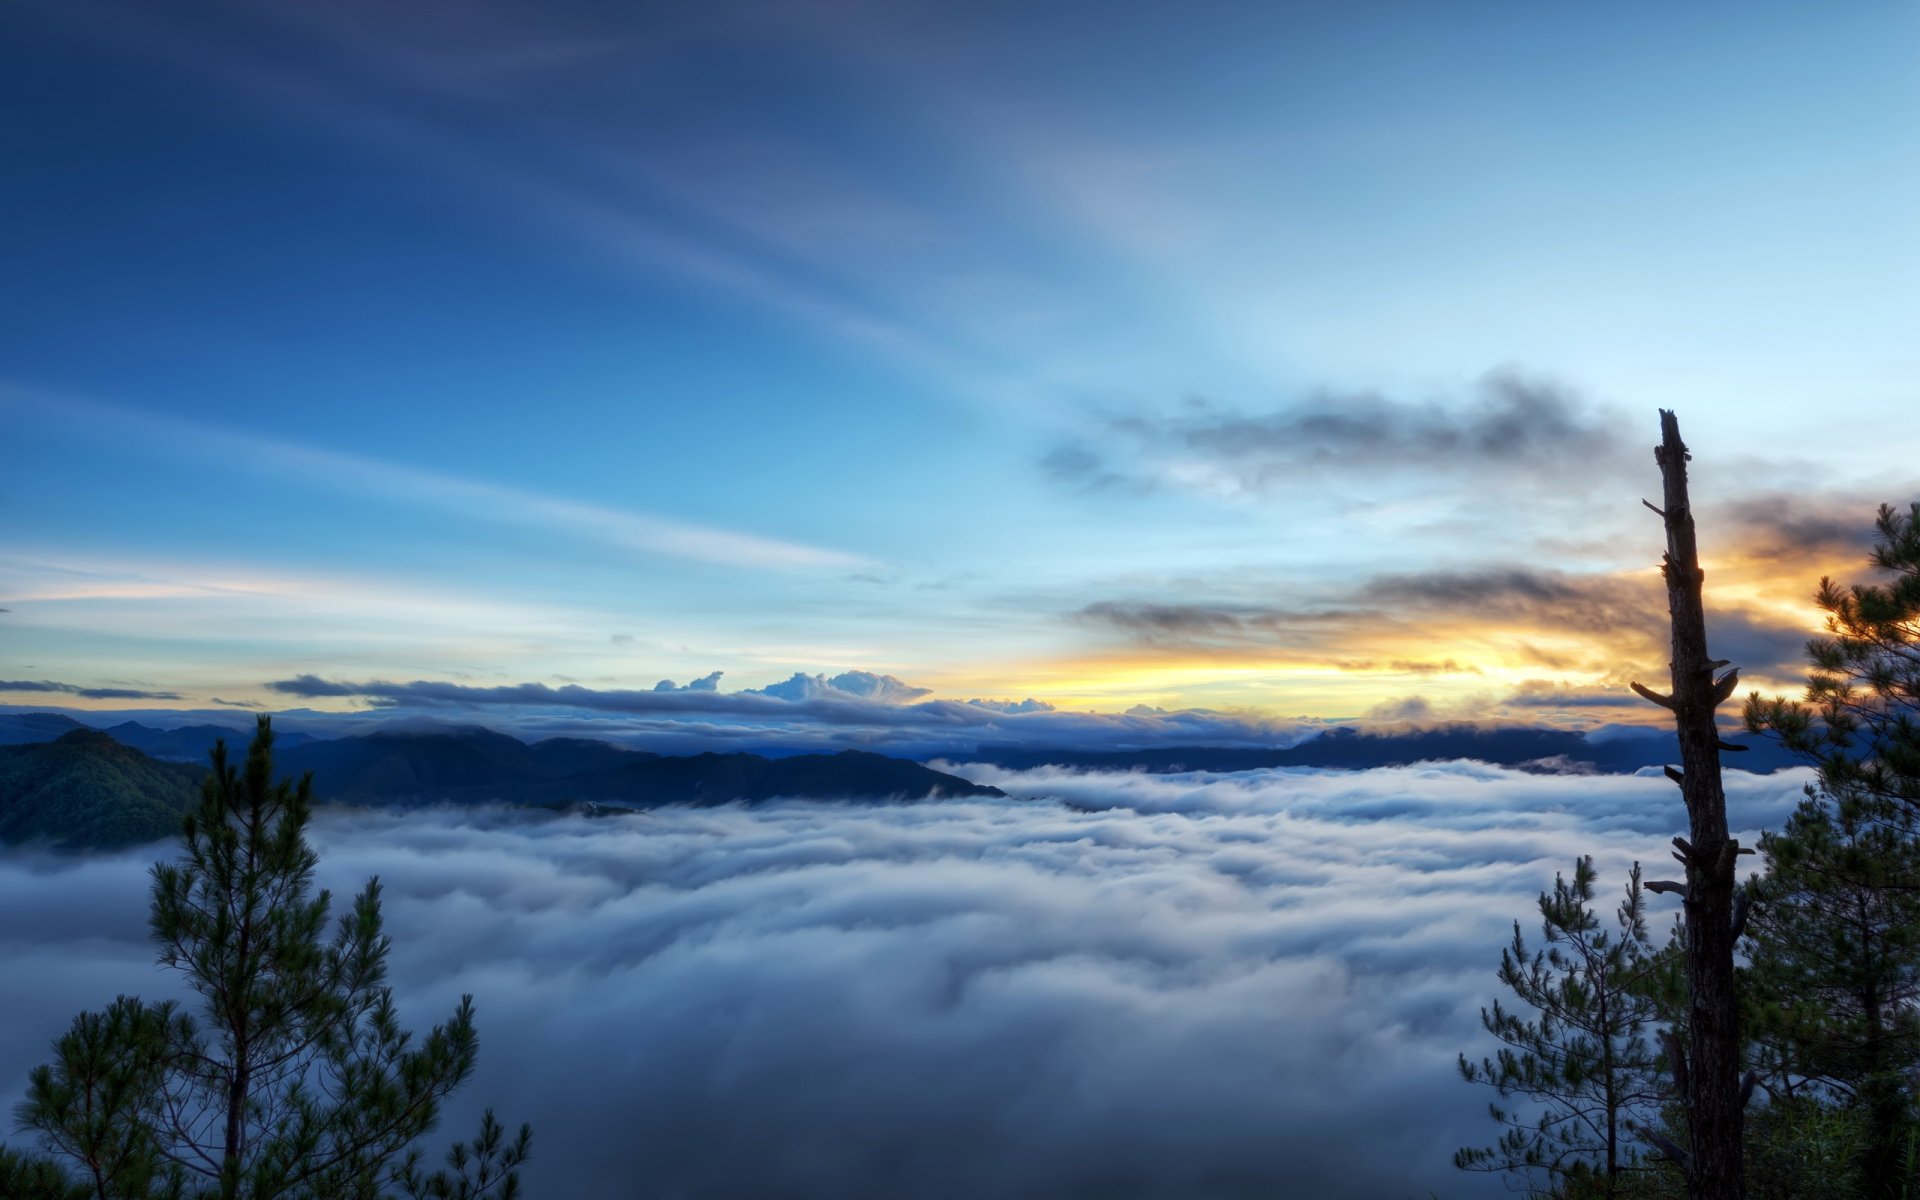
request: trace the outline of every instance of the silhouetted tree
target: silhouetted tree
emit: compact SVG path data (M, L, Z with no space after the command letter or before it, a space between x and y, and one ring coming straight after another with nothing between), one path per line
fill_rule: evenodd
M1884 584L1843 587L1829 578L1821 578L1815 599L1826 613L1828 635L1806 644L1812 667L1804 702L1750 695L1744 714L1749 729L1773 734L1817 765L1823 788L1834 797L1873 797L1909 809L1920 808L1920 502L1904 513L1884 504L1878 512L1871 565L1893 577Z
M1544 1182L1553 1194L1624 1195L1624 1178L1642 1163L1641 1136L1667 1096L1649 1034L1659 1014L1657 975L1664 967L1645 927L1639 866L1633 867L1613 930L1604 929L1592 906L1595 877L1591 856L1577 859L1572 880L1557 874L1553 890L1539 897L1544 945L1529 952L1518 921L1510 945L1502 950L1498 977L1533 1013L1530 1017L1504 1007L1498 1000L1481 1014L1484 1028L1504 1045L1494 1056L1475 1063L1460 1055L1458 1066L1464 1079L1493 1087L1504 1102L1517 1096L1539 1107L1536 1114L1490 1103L1490 1114L1506 1128L1495 1147L1460 1149L1453 1160L1460 1169L1507 1172Z
M1868 1195L1900 1195L1912 1134L1913 1072L1920 1063L1920 771L1920 503L1903 513L1885 504L1879 509L1871 565L1893 577L1884 584L1843 587L1823 577L1814 596L1827 615L1827 635L1806 644L1811 669L1803 701L1750 696L1744 714L1749 730L1773 734L1816 766L1820 780L1783 830L1764 839L1768 869L1754 884L1765 903L1753 928L1754 1033L1766 1058L1784 1069L1778 1086L1792 1086L1794 1072L1859 1115Z
M122 996L103 1012L81 1014L55 1046L55 1060L34 1070L18 1118L56 1159L0 1161L39 1188L76 1176L83 1193L101 1200L371 1200L395 1194L416 1197L514 1196L531 1135L525 1126L508 1142L489 1111L474 1147L456 1146L447 1171L422 1176L415 1143L435 1126L443 1098L471 1076L477 1052L471 996L418 1043L400 1026L385 972L391 939L383 932L378 879L371 880L327 936L330 895L312 888L316 857L304 835L310 816L311 778L296 786L273 780L271 724L262 716L243 768L230 767L224 742L216 746L198 807L184 822L184 859L154 867L150 927L162 964L181 973L198 1000L194 1010Z
M1738 668L1716 675L1728 662L1710 658L1706 634L1703 587L1688 481L1689 452L1681 438L1675 413L1661 410L1662 441L1654 450L1663 480L1662 506L1648 505L1662 518L1668 546L1661 562L1670 609L1670 693L1664 695L1635 682L1632 690L1671 712L1680 749L1681 770L1668 765L1667 774L1681 789L1689 820L1688 836L1674 838L1675 856L1687 870L1684 883L1649 881L1648 890L1674 892L1684 899L1682 947L1686 977L1684 1017L1667 1041L1669 1059L1683 1103L1687 1146L1663 1144L1662 1149L1685 1172L1689 1200L1744 1200L1743 1111L1753 1083L1740 1077L1744 1045L1735 990L1735 952L1745 918L1745 897L1736 895L1736 860L1744 851L1729 833L1719 754L1724 749L1741 749L1720 738L1715 711L1738 687Z
M1811 788L1782 831L1762 837L1768 870L1750 885L1757 899L1750 931L1750 1033L1776 1099L1804 1091L1813 1100L1835 1099L1862 1115L1863 1177L1877 1182L1871 1195L1895 1195L1909 1127L1910 1073L1920 1055L1920 903L1920 850L1910 818L1875 797L1834 798Z

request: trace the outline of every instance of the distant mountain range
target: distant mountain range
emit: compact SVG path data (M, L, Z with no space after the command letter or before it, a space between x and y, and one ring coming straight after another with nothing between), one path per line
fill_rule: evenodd
M287 777L313 771L317 800L374 805L506 803L552 807L586 804L631 808L791 798L868 800L995 796L1003 793L906 759L856 751L778 756L742 753L665 756L586 739L556 738L530 743L485 728L396 729L328 740L290 731L276 735L276 769ZM46 840L80 848L126 845L168 836L193 798L213 743L224 738L235 757L243 755L249 732L208 723L162 730L127 721L98 731L58 713L0 713L0 841ZM1530 770L1626 773L1678 761L1677 745L1667 731L1614 731L1604 737L1544 728L1461 725L1382 734L1338 727L1287 748L1184 747L1116 750L987 747L947 757L1017 769L1054 765L1088 769L1224 772L1279 767L1357 769L1465 759ZM1766 773L1798 762L1768 741L1736 737L1752 750L1725 756L1728 765Z
M291 775L312 770L319 800L369 804L452 802L498 802L551 805L586 802L638 807L678 803L704 805L782 797L856 799L998 796L1003 793L911 761L857 751L772 758L746 753L664 756L585 739L557 738L529 744L497 732L471 727L432 732L383 732L332 740L312 740L283 752L276 742L276 768Z
M1428 761L1471 760L1528 770L1624 773L1680 762L1677 741L1672 732L1650 728L1646 732L1614 730L1604 737L1542 727L1477 726L1465 723L1411 731L1372 733L1349 727L1335 727L1287 748L1177 747L1112 750L1082 750L1005 746L984 748L951 758L1020 769L1051 765L1095 769L1225 772L1280 767L1355 769L1406 765ZM1726 740L1749 749L1723 755L1723 765L1763 774L1803 763L1768 740L1738 734Z
M276 736L275 772L291 778L313 771L316 801L371 805L492 802L557 807L580 804L643 808L667 804L707 805L788 798L873 800L997 796L1004 793L907 760L856 751L771 758L742 753L668 757L581 739L553 739L531 744L483 728L463 728L422 732L385 732L328 740ZM0 842L44 840L69 848L110 848L170 837L195 797L207 749L223 738L236 758L244 754L245 735L223 727L203 726L161 731L129 723L98 731L49 713L0 716L0 741L34 735L38 740L0 744ZM194 763L160 761L128 740L174 752L200 747Z
M204 764L216 740L225 739L235 752L243 750L251 736L251 730L202 723L163 730L130 721L99 728L119 742L157 759ZM0 745L48 741L73 730L93 728L60 713L33 712L29 713L0 713ZM276 752L315 740L311 734L276 730Z

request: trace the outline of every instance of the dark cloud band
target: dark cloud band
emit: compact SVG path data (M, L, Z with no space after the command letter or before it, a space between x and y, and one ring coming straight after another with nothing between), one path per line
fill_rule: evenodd
M119 687L88 687L47 680L33 681L0 681L0 693L47 693L69 695L87 699L114 699L179 700L184 699L180 693Z
M1191 485L1197 480L1243 492L1274 492L1327 473L1410 469L1481 475L1488 486L1499 486L1503 475L1535 480L1574 460L1591 470L1595 464L1619 461L1631 439L1619 414L1597 409L1564 388L1499 370L1485 377L1471 396L1450 404L1408 402L1370 394L1325 395L1267 412L1247 413L1197 400L1175 415L1113 417L1096 437L1055 447L1042 462L1047 473L1063 482L1099 486L1122 485L1140 489Z

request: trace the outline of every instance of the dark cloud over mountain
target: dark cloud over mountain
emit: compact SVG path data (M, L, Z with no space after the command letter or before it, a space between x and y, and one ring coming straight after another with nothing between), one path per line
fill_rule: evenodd
M323 882L342 895L376 872L384 882L402 1015L417 1027L475 993L483 1045L478 1076L446 1114L448 1131L468 1129L484 1105L537 1124L530 1195L985 1200L1006 1197L1501 1196L1501 1182L1453 1171L1451 1148L1492 1138L1480 1095L1456 1079L1452 1055L1486 1048L1476 1013L1495 993L1494 964L1514 918L1533 929L1532 897L1580 852L1595 852L1610 891L1632 858L1658 859L1684 815L1664 778L1539 776L1456 763L1366 772L1167 776L961 768L1026 799L875 808L826 804L664 811L633 820L529 819L492 811L324 814L318 826ZM121 993L164 994L145 931L146 854L63 861L16 851L0 857L0 1009L0 1103L11 1102L70 1015ZM1736 827L1778 822L1797 797L1798 777L1732 774L1728 786Z

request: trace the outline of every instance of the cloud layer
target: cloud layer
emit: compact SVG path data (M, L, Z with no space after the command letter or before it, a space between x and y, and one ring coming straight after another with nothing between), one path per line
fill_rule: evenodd
M537 1125L529 1194L547 1196L930 1198L1503 1195L1499 1181L1457 1175L1447 1154L1493 1133L1477 1094L1453 1076L1454 1052L1484 1048L1476 1010L1494 996L1494 956L1516 917L1532 930L1531 898L1581 851L1596 853L1611 891L1630 859L1657 860L1683 815L1665 779L1543 777L1460 764L1367 772L1160 776L964 770L1026 799L913 806L777 805L758 809L666 810L622 822L478 812L324 814L318 828L324 881L343 893L374 872L386 883L395 982L409 1021L426 1024L468 990L478 997L483 1046L479 1074L448 1115L449 1131L465 1130L485 1103ZM14 916L0 936L0 1104L17 1098L26 1071L73 1012L124 991L159 992L144 929L146 855L58 861L17 850L0 856L0 906ZM1776 824L1798 794L1795 778L1734 775L1728 783L1735 826Z
M0 680L0 693L45 693L76 696L85 699L110 700L182 700L182 695L175 692L119 687L84 686L50 680Z

